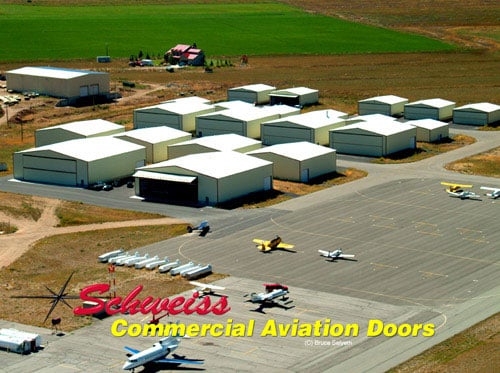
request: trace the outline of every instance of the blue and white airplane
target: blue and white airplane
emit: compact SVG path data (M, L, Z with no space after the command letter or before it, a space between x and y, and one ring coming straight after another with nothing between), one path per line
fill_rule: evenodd
M131 354L123 366L123 370L133 370L138 367L148 364L160 363L161 364L203 364L203 361L197 360L190 360L178 358L166 358L167 355L177 349L179 345L181 337L168 336L153 344L153 346L145 350L141 351L126 346L123 348Z
M190 225L187 226L187 229L188 233L193 233L191 232L196 231L200 232L199 235L203 237L204 236L210 231L210 227L208 223L209 222L205 220L201 222L200 225L194 227Z

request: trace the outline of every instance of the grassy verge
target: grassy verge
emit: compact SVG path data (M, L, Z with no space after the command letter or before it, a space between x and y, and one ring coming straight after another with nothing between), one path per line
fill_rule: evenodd
M500 146L490 151L455 161L446 165L445 168L449 170L466 174L479 175L500 178Z
M0 192L0 211L8 215L15 217L20 217L37 221L41 217L42 211L41 207L36 206L35 202L31 196L20 195L16 195L11 193Z
M10 222L0 222L0 235L3 234L9 234L14 233L19 229L14 225L10 224Z

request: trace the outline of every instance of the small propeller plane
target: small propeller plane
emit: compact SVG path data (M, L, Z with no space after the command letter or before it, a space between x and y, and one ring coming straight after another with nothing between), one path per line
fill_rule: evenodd
M492 193L486 193L486 197L487 196L493 199L498 199L496 198L500 197L500 188L496 188L481 186L480 189L485 190L487 190L491 192Z
M188 233L191 233L195 231L198 231L200 236L204 237L210 230L210 225L209 227L208 221L204 220L199 225L194 227L190 225L187 226L187 229Z
M450 187L446 189L446 191L449 195L449 196L462 199L480 199L480 195L468 190L463 189L466 188L471 188L472 186L473 185L460 184L444 182L441 182L441 185L444 185Z
M277 249L291 252L295 252L294 250L290 250L294 247L294 245L283 243L281 237L277 235L273 240L269 241L258 239L253 239L253 242L257 244L258 245L256 245L259 250L263 252L269 252L273 250L277 250Z
M168 336L153 344L153 346L142 351L140 351L126 346L123 348L131 354L123 366L123 370L133 370L137 367L155 363L166 364L203 364L203 361L197 360L189 360L177 357L173 355L174 358L166 358L167 355L177 349L179 345L181 337L172 336Z
M266 287L266 292L246 294L245 297L250 296L249 301L253 303L259 303L260 305L257 311L262 312L262 308L277 306L285 309L289 309L294 307L293 305L289 305L294 301L285 296L289 293L288 287L284 285L280 284L262 284Z
M194 281L191 281L190 284L197 287L192 291L197 292L202 296L207 295L211 295L215 294L215 291L220 290L225 290L225 287L208 284L203 283Z
M342 250L343 249L337 249L333 251L318 250L321 256L326 257L334 261L338 259L353 260L354 260L355 255L353 254L344 254Z

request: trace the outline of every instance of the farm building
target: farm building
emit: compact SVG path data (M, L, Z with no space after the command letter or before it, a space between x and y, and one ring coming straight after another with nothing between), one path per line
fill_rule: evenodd
M160 200L185 204L196 204L213 205L246 195L255 192L263 191L272 189L272 163L260 159L236 152L214 152L210 153L193 154L169 160L137 169L135 175L135 194L146 199Z
M102 119L97 119L95 120L89 120L72 122L55 126L39 129L35 131L35 146L38 147L51 144L70 140L88 138L100 136L106 136L120 133L125 131L125 127Z
M481 125L486 125L494 123L500 121L500 105L489 103L475 103L466 105L453 109L453 123L458 124Z
M72 140L25 150L14 153L14 179L36 182L85 187L99 181L111 181L124 178L133 174L136 168L145 165L146 151L144 147L109 136Z
M146 150L146 163L148 164L160 162L169 159L168 145L175 144L189 140L193 137L190 133L164 126L144 128L128 131L115 136L120 139L144 146Z
M270 105L275 105L282 104L292 106L302 106L315 104L319 102L319 91L305 87L297 87L293 88L272 91L269 95L270 99Z
M197 48L196 44L191 45L179 44L167 51L164 56L165 61L171 64L187 65L196 66L203 66L205 61L205 57L204 53L201 49Z
M421 120L408 121L404 123L417 127L416 128L416 140L423 142L436 142L449 137L449 127L448 123L439 121L432 119L419 119Z
M235 134L229 133L230 134L225 134L210 136L206 136L174 144L168 146L169 159L176 158L187 155L201 153L205 153L217 151L234 151L242 153L261 148L261 142L253 139Z
M277 179L306 182L316 177L336 171L336 150L304 141L291 143L273 145L249 152L247 154L273 163L273 177Z
M213 112L215 111L215 107L207 104L186 101L184 102L169 102L134 110L134 129L161 126L166 126L184 131L191 131L195 130L195 120L196 116Z
M333 110L325 110L314 111L302 114L290 116L261 123L261 139L263 144L270 145L293 142L306 141L316 144L325 145L329 145L329 130L335 128L345 125L345 118L349 115Z
M385 95L365 99L358 101L358 111L359 115L377 114L381 114L389 116L402 116L404 112L404 105L408 103L408 99L400 97L393 95Z
M228 101L232 101L237 100L260 105L269 103L270 99L268 94L276 90L276 87L264 84L252 84L228 89L227 93L227 97Z
M300 109L283 106L265 106L259 107L249 106L245 109L243 106L239 109L229 109L202 115L196 117L196 133L199 137L217 135L221 134L234 133L239 135L256 139L260 138L261 134L261 123L286 116L300 113Z
M344 126L330 131L330 147L334 149L339 153L370 156L377 157L384 156L407 149L415 149L416 145L416 127L404 123L383 121L377 125L373 123L365 123L361 122Z
M455 103L451 101L445 100L438 98L423 100L410 103L404 105L404 118L410 120L423 119L448 120L452 118L453 110Z
M108 73L102 72L51 67L24 67L6 72L7 89L17 92L35 92L40 94L59 98L76 99L92 96L105 96L109 94L110 90L110 79Z
M37 351L41 346L41 336L38 334L25 332L14 329L8 329L2 328L0 331L0 348L4 349L8 351L17 353L24 354Z

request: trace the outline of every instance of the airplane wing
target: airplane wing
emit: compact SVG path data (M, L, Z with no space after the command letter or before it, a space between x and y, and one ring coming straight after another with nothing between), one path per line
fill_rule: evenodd
M473 185L460 184L454 183L445 182L441 182L441 186L442 185L453 187L467 188L471 188Z
M277 248L286 249L290 249L294 248L294 245L290 244L283 243L279 243L277 247Z
M263 244L267 246L268 244L269 246L270 241L263 240L259 239L253 239L253 242L257 244L261 245Z
M324 250L318 250L318 252L319 252L321 256L328 257L329 257L329 252Z
M352 254L341 254L340 253L339 258L353 258L356 256Z
M202 282L192 281L190 283L191 285L200 287L205 288L216 290L225 290L225 287L215 285L200 283Z
M202 364L205 362L197 360L192 360L178 359L162 358L164 359L160 359L153 361L156 363L160 363L179 364Z
M136 354L140 352L141 351L125 346L124 345L124 349L129 352L133 354Z

